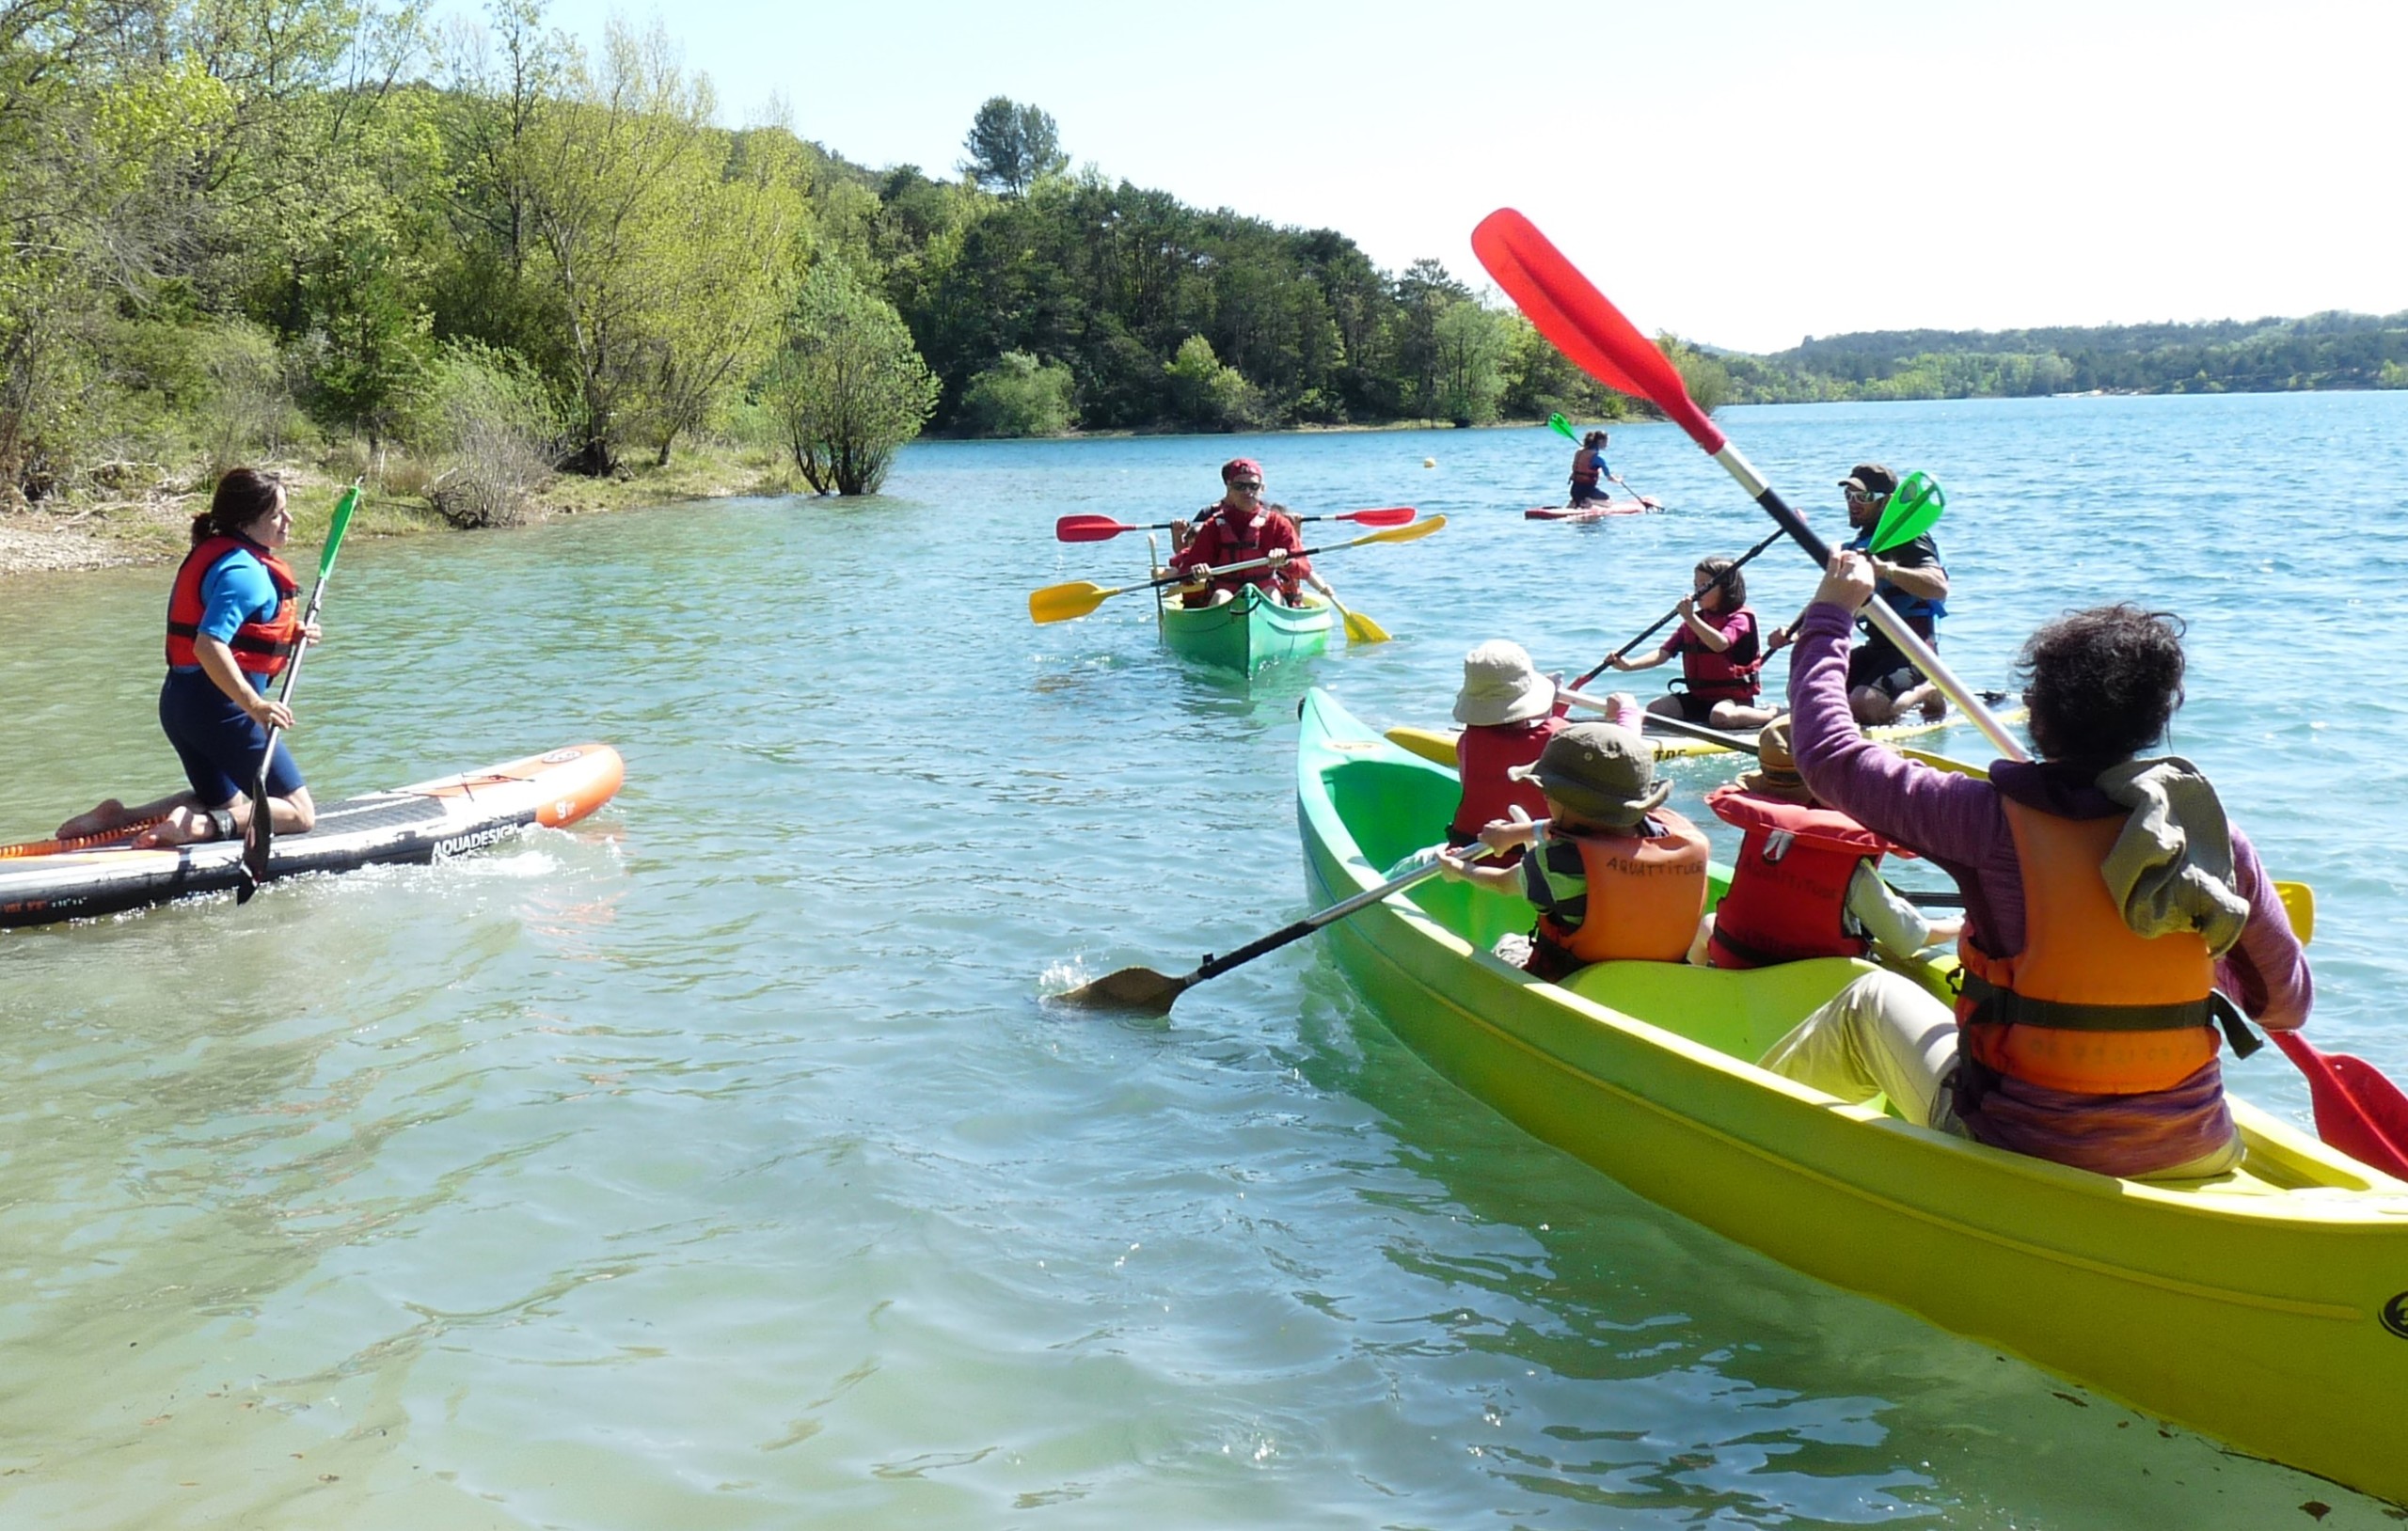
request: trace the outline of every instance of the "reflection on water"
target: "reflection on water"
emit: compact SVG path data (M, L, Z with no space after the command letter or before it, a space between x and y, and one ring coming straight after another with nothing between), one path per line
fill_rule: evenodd
M436 867L370 872L0 939L1 1522L71 1526L1056 1524L1842 1524L2268 1526L2329 1503L2328 1527L2393 1524L2369 1502L2214 1446L1751 1255L1529 1141L1413 1060L1307 941L1197 987L1167 1023L1053 1009L1038 998L1131 962L1180 972L1301 914L1291 786L1294 703L1316 682L1379 723L1443 719L1467 646L1513 635L1550 669L1580 671L1666 608L1697 556L1755 541L1760 518L1671 431L1630 427L1617 466L1671 510L1592 528L1523 522L1560 467L1543 432L914 447L879 503L737 502L349 551L294 742L322 798L592 737L623 749L627 788L599 818ZM2180 734L2279 870L2318 885L2320 1032L2408 1077L2386 997L2408 974L2387 938L2408 830L2364 807L2398 794L2400 702L2345 688L2373 603L2404 574L2396 487L2344 518L2288 513L2265 490L2344 461L2365 486L2402 482L2403 398L2369 395L1731 411L1735 438L1801 504L1862 457L1931 469L1949 487L1950 649L1978 684L2004 680L2021 634L2063 605L2131 593L2183 611L2195 664ZM1166 655L1142 596L1039 629L1024 600L1041 583L1124 579L1142 555L1051 540L1054 516L1087 508L1143 522L1194 510L1233 450L1265 458L1280 497L1303 511L1408 502L1455 519L1429 542L1330 555L1323 572L1398 640L1237 679ZM0 609L0 670L22 726L0 742L0 832L43 829L104 791L163 790L174 772L151 720L160 570L15 581ZM1750 568L1756 605L1785 618L1814 576L1776 549ZM2232 1070L2237 1089L2304 1121L2305 1092L2263 1057ZM1728 776L1704 760L1674 768L1685 797Z

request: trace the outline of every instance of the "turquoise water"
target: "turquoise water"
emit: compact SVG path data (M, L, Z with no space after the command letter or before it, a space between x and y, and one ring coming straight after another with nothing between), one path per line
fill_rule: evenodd
M1669 427L1616 430L1615 464L1671 512L1589 527L1524 523L1521 508L1556 499L1569 450L1539 431L915 446L877 503L723 501L483 536L347 546L294 741L321 800L592 737L625 750L627 789L597 818L436 868L374 872L0 939L0 1523L68 1526L1685 1525L2212 1526L2395 1524L2375 1503L2175 1430L1710 1237L1522 1136L1404 1053L1309 942L1197 988L1165 1025L1050 1013L1039 993L1132 961L1180 971L1303 912L1291 784L1294 701L1318 682L1376 723L1442 721L1471 643L1514 636L1550 668L1581 671L1670 605L1695 557L1753 543L1762 518ZM2194 669L2175 746L2206 765L2278 873L2317 886L2318 1036L2408 1079L2391 993L2408 971L2394 936L2408 846L2389 598L2408 572L2408 394L2051 401L1726 411L1735 440L1830 530L1834 481L1861 457L1931 470L1949 489L1950 654L1977 684L2004 682L2020 636L2065 606L2131 596L2187 617ZM1024 615L1036 585L1141 576L1143 541L1058 545L1056 514L1165 519L1212 498L1221 458L1263 457L1275 495L1301 512L1409 502L1453 519L1434 539L1326 559L1340 593L1398 638L1237 683L1164 657L1142 595L1046 629ZM11 579L0 607L0 830L35 834L103 792L166 791L175 769L151 718L163 570ZM2238 1092L2305 1123L2305 1090L2272 1050L2230 1072ZM1758 607L1785 618L1814 582L1804 560L1777 547L1750 568ZM1733 767L1680 766L1683 802Z

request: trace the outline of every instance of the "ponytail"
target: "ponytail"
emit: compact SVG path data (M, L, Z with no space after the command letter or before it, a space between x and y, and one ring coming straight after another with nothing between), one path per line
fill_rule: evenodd
M270 475L247 466L238 466L222 475L215 486L209 510L195 516L190 527L190 543L196 546L214 535L233 536L277 508L284 494L280 482Z

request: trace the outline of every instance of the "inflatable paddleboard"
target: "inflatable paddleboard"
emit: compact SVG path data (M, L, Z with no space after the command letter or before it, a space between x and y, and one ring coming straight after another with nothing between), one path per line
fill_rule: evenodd
M623 781L623 760L610 745L583 744L321 807L310 832L274 836L267 880L388 863L423 863L495 843L531 825L562 826L582 818L611 798ZM0 927L33 925L103 915L197 894L232 890L240 885L243 842L238 838L155 850L119 845L0 859Z
M1656 507L1650 500L1629 499L1596 503L1578 508L1556 506L1533 508L1524 511L1525 519L1543 520L1589 521L1607 517L1642 513Z

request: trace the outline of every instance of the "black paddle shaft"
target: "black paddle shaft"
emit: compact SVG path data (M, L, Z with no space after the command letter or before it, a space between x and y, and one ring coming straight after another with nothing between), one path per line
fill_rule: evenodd
M1677 608L1660 618L1610 655L1572 683L1576 689L1586 686L1609 667L1612 659L1625 657L1648 639L1679 616ZM1759 542L1709 582L1708 591L1726 586L1731 576L1782 537L1790 534L1785 525Z

